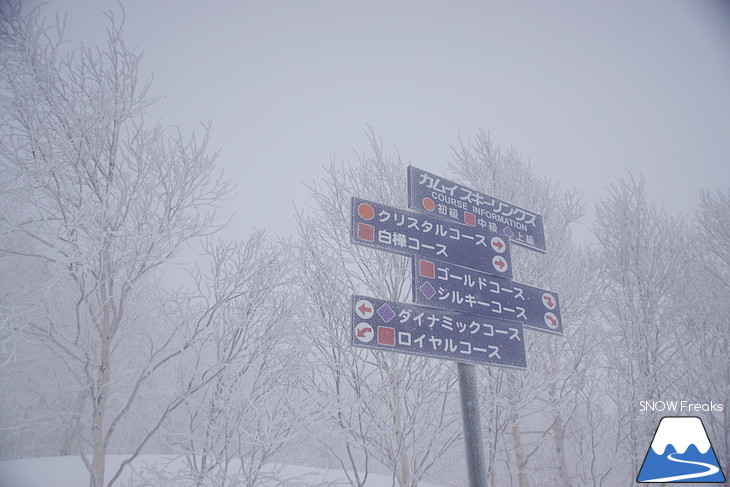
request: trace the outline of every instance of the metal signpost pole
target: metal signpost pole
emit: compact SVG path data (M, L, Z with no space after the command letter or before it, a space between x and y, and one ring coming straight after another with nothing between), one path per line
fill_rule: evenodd
M478 394L478 389L475 365L458 362L457 367L460 392L464 436L465 442L469 487L487 487L487 480L485 461L485 456L483 447Z

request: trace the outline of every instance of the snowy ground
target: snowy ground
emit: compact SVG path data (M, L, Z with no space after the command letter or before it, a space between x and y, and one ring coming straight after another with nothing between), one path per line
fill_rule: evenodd
M79 457L47 457L0 462L0 487L84 487L88 485L88 473ZM181 470L182 464L180 459L169 455L140 455L133 464L134 473L131 477L128 469L117 483L120 487L140 486L144 485L159 486L175 485L175 482L165 482L164 477L172 476L176 470ZM342 470L328 470L299 466L285 466L281 472L281 478L286 480L283 485L294 487L324 486L331 487L350 486ZM393 479L389 476L370 473L366 484L370 487L392 487ZM110 455L107 459L107 473L116 469L125 457L120 455ZM159 469L163 469L169 474L155 478L147 469L151 466L155 466ZM273 487L276 482L262 482L260 487ZM422 487L438 487L433 484L421 483Z

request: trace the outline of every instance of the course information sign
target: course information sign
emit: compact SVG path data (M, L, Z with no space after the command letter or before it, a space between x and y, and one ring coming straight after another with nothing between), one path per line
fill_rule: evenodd
M559 334L563 332L560 313L559 298L557 293L518 283L502 277L487 274L438 260L421 257L413 257L413 301L417 304L474 314L488 317L521 322L524 326L542 331Z
M505 236L514 243L544 253L546 249L542 216L468 188L423 170L408 166L408 183L409 207L419 212L434 215Z
M442 260L484 272L511 278L512 274L508 240L487 230L481 230L433 216L420 214L409 210L403 210L358 198L352 198L351 207L351 241L356 244L368 246L395 253L411 256L415 255Z
M517 322L509 322L486 317L361 296L353 294L351 306L351 341L354 346L473 363L526 369L526 358L522 324Z

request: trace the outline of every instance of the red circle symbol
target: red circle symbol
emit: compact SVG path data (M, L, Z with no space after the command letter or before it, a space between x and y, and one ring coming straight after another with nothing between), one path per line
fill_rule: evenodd
M371 205L365 203L361 203L358 207L357 212L360 217L365 220L371 220L374 216L374 210Z
M435 202L430 198L427 197L423 198L422 203L424 208L429 211L433 211L435 208Z

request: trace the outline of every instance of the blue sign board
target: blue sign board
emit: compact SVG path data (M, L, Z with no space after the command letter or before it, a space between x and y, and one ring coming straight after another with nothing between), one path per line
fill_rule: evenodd
M409 207L419 212L437 216L462 223L483 231L487 230L508 237L513 243L545 253L546 249L542 216L484 194L410 165L408 171L408 183Z
M493 365L526 369L526 358L522 324L518 322L509 322L477 315L432 308L356 295L353 295L351 305L351 342L354 346L479 364Z
M512 272L508 240L489 231L463 225L430 215L424 215L411 211L403 210L358 198L352 198L351 207L351 241L356 244L368 246L395 253L410 256L414 255L437 259L475 269L484 272L511 278Z
M526 327L558 334L563 332L558 295L553 292L518 283L506 278L487 274L456 265L433 259L418 256L413 258L413 300L417 304L473 314L487 317L520 322Z

